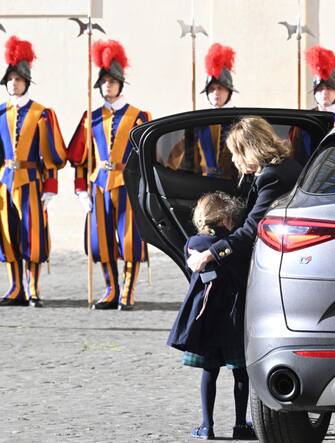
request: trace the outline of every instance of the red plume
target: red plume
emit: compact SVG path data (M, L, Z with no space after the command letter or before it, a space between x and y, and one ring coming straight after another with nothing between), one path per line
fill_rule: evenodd
M328 50L319 46L315 46L310 48L306 52L306 60L312 71L313 75L318 76L321 80L326 80L330 77L335 67L335 57L334 53L330 50Z
M110 40L106 41L99 40L94 42L92 46L92 57L94 62L96 66L100 68L104 67L105 69L109 70L112 60L115 59L121 66L124 70L128 65L128 60L125 51L123 47L119 42L114 40Z
M8 65L16 66L20 61L24 60L28 62L31 67L33 61L36 57L36 56L33 50L32 45L29 41L21 40L17 37L13 35L7 41L5 45L5 59Z
M212 76L218 79L222 70L226 67L230 72L232 69L234 64L235 52L231 47L225 47L218 43L214 43L209 49L207 54L205 58L205 65L208 76Z

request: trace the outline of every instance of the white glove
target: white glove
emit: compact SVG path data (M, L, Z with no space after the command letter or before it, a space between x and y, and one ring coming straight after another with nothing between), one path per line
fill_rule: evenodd
M80 191L78 194L78 198L84 209L85 213L91 212L92 210L92 201L90 197L89 196L87 191Z
M42 194L41 199L43 205L43 209L44 211L48 209L47 208L49 204L52 199L56 194L54 193L48 192L46 192Z

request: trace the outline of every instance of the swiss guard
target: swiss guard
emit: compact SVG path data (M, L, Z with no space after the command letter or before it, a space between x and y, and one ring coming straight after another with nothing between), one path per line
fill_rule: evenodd
M39 280L42 263L48 260L50 248L47 207L50 201L57 193L58 182L57 171L66 165L66 150L54 111L30 99L29 94L29 87L32 81L31 74L32 62L36 57L30 42L11 36L5 46L5 59L8 66L0 84L5 85L9 98L7 102L0 105L0 149L3 159L0 171L0 261L7 263L10 284L10 288L0 300L0 306L24 306L43 307L39 292ZM25 264L26 288L23 283L23 260Z
M325 111L335 113L335 56L333 51L317 46L309 48L306 52L306 60L313 74L313 91L316 104L316 109L320 111Z
M134 291L141 261L147 261L147 246L141 239L135 223L134 216L124 182L123 171L132 148L129 139L129 133L131 129L151 119L150 114L142 111L126 102L122 92L125 82L125 71L128 65L128 60L123 46L115 40L102 41L98 40L92 46L92 57L95 64L100 70L94 87L98 89L103 99L103 105L92 112L93 171L89 179L92 184L92 201L87 191L87 168L88 164L87 145L87 113L85 112L73 136L68 149L68 159L75 168L75 191L87 213L91 211L91 237L92 253L94 262L101 262L106 288L105 292L94 305L94 309L108 309L131 310L134 305ZM120 291L117 261L118 257L124 261L124 268L122 276L123 285Z
M310 48L306 51L306 61L313 75L313 92L316 105L313 110L332 112L335 120L335 55L332 51L317 45ZM292 144L295 158L303 165L307 162L313 151L317 147L312 145L312 141L308 132L297 127L293 127L290 132L290 137Z
M191 169L196 172L206 176L211 176L223 178L229 180L235 180L237 172L232 162L230 153L224 144L229 127L219 124L197 129L195 136L197 141L196 148L192 157L193 162L190 168L187 149L180 145L172 150L168 162L170 167L174 169ZM224 46L219 43L213 43L209 49L205 57L205 66L207 76L205 86L201 93L206 93L209 102L211 107L216 109L228 107L232 107L231 101L233 93L237 92L233 84L232 72L234 67L235 59L235 52L230 46ZM187 142L185 146L190 145Z
M235 59L235 52L231 47L223 46L219 43L215 43L211 45L205 58L205 66L207 75L205 87L200 93L206 93L210 105L214 108L228 107L232 107L231 100L233 92L238 92L233 85L232 71L234 67Z

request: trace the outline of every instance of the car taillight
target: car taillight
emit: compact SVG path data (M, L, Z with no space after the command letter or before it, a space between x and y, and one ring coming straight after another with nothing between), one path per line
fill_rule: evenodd
M270 216L262 219L258 226L258 236L262 241L275 250L283 252L290 252L318 244L335 239L335 222L333 221L309 219L289 218Z
M335 351L319 350L313 350L309 351L293 351L293 353L301 357L310 358L335 358Z

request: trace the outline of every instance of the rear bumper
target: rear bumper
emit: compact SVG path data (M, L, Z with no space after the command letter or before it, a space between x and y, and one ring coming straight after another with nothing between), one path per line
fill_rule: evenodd
M335 359L331 358L309 358L297 356L293 351L316 350L334 350L334 345L332 348L326 347L319 348L308 346L276 348L256 362L248 366L248 372L252 385L260 399L271 409L293 411L306 410L310 411L335 410ZM290 376L292 379L290 383Z

